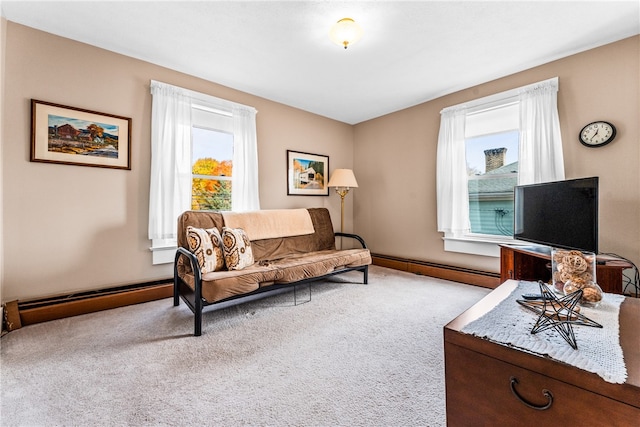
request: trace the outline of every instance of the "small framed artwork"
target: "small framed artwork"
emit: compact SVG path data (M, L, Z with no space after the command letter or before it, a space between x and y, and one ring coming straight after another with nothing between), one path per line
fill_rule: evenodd
M287 164L288 178L287 195L302 195L325 196L329 195L328 181L329 177L329 156L287 150Z
M131 118L60 105L32 99L31 104L32 123L31 138L31 162L44 162L131 170Z

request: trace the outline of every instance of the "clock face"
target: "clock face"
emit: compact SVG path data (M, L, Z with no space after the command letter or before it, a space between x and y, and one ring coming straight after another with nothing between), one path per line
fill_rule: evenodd
M616 130L613 124L605 121L596 121L585 126L580 132L579 139L582 144L589 147L596 147L605 145L612 141L616 134Z

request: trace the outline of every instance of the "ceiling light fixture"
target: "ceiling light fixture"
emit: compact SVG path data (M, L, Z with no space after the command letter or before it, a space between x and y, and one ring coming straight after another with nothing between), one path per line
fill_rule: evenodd
M334 43L347 49L347 47L357 42L362 36L362 28L351 18L344 18L336 22L331 28L329 32L329 36Z

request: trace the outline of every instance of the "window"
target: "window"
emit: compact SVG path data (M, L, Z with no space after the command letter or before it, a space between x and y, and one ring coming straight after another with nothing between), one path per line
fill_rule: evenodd
M499 104L492 103L487 107L479 107L465 113L465 156L466 160L470 226L469 233L473 235L506 236L513 236L513 188L517 183L517 175L519 162L519 104L509 99Z
M211 116L215 113L209 113L198 111L194 107L193 116L191 155L191 171L192 177L191 210L223 210L228 211L232 210L233 146L234 139L230 129L215 129L215 127L225 128L224 123Z
M505 236L513 236L513 221L514 197L513 188L517 183L519 130L468 138L465 141L468 181L470 227L471 234Z
M151 85L152 100L151 167L149 213L149 237L152 242L153 264L172 262L177 242L177 218L182 212L192 209L212 209L241 211L259 209L257 145L255 120L256 110L250 107L152 80Z
M557 94L558 82L556 78L442 110L441 126L438 141L437 177L438 231L444 232L445 250L499 257L498 243L513 241L513 189L515 185L564 179L564 171L557 105Z

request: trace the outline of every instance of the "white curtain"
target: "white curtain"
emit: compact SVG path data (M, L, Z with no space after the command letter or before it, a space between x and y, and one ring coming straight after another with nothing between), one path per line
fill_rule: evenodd
M234 105L232 109L234 142L233 165L232 202L232 211L251 211L260 209L259 194L258 161L257 145L256 124L255 118L256 109Z
M562 180L565 178L562 145L557 104L558 78L525 88L519 93L520 105L520 128L518 184L521 185Z
M453 109L446 109L441 112L441 122L438 139L437 154L437 221L438 231L457 235L467 233L470 229L467 172L465 149L465 124L466 108L455 108Z
M184 211L190 209L191 201L191 99L188 94L171 85L166 85L155 81L151 83L152 103L151 156L150 196L149 209L149 239L176 239L177 218Z

